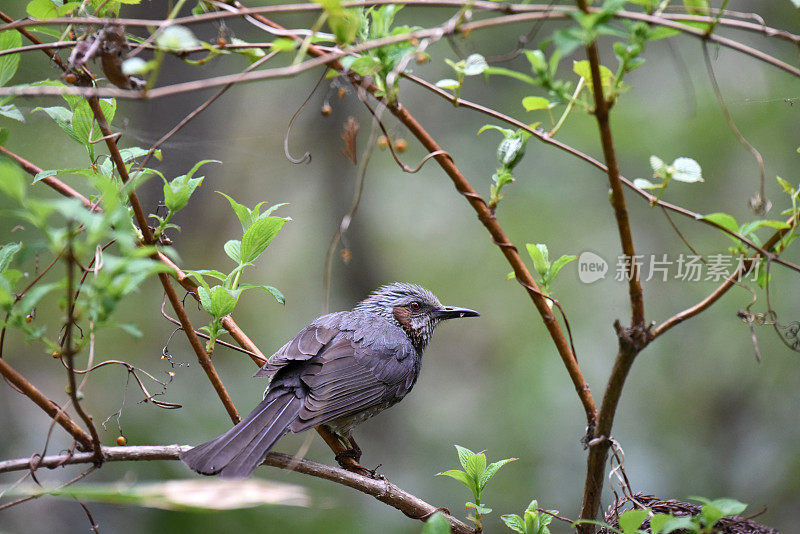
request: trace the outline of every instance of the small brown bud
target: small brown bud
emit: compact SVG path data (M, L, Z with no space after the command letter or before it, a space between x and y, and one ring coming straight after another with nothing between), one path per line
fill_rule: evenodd
M223 47L227 45L227 43L226 39L222 37L218 37L216 42L219 47Z
M64 78L66 83L72 84L76 83L78 78L77 77L74 73L67 73Z
M350 249L346 248L345 248L340 251L342 261L346 264L348 264L352 258L352 253Z
M34 317L30 314L28 314L25 318L25 322L28 323L32 322L33 318Z
M58 359L62 356L60 352L56 351L57 352L53 352L52 355L53 358Z
M339 88L337 95L339 99L342 99L346 94L346 89L344 88Z
M378 147L382 150L385 150L389 145L389 139L384 135L382 135L378 137L377 142Z
M408 43L415 47L419 45L419 39L415 38L411 38Z
M126 438L123 436L119 436L116 441L117 445L120 446L125 446L127 442Z
M323 116L327 116L331 115L332 111L332 107L328 104L322 105L321 112Z
M407 141L403 138L399 138L395 140L394 145L395 150L399 152L403 152L407 150L408 146L408 145Z
M427 54L422 53L418 53L417 55L416 53L415 59L418 64L424 64L429 62L430 58Z

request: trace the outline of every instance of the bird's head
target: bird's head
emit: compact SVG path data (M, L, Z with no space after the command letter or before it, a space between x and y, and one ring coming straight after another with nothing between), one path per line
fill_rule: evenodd
M393 283L379 288L358 304L354 309L378 315L402 327L419 351L422 350L429 341L437 324L443 320L458 318L479 316L478 312L470 309L443 305L435 295L423 287L408 283Z

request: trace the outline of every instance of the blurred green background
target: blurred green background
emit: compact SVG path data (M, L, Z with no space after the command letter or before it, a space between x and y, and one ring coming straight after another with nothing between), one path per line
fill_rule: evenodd
M505 278L510 269L467 203L433 161L416 174L402 173L387 152L376 151L369 165L362 202L344 240L353 257L349 264L334 260L330 310L347 309L378 285L398 280L422 283L446 303L480 310L481 318L442 326L425 355L423 371L413 393L398 406L356 429L365 466L381 465L380 471L402 488L463 518L467 489L435 473L458 466L453 443L487 452L489 459L521 458L500 471L485 492L485 502L495 510L486 520L487 532L505 531L498 516L522 511L532 498L573 518L578 514L585 470L584 413L542 322L521 286ZM749 512L767 509L757 520L791 533L800 519L799 354L786 348L769 327L756 328L763 361L756 361L748 327L735 316L752 298L738 287L708 311L669 332L641 353L627 381L613 434L625 451L625 467L634 489L666 498L729 496L750 504ZM273 284L287 296L285 307L262 294L246 294L233 317L266 354L272 352L325 309L322 282L325 251L351 201L357 170L342 154L341 126L351 115L360 122L359 151L368 137L370 117L351 90L341 101L326 81L299 115L288 139L292 154L313 153L311 164L293 165L283 156L283 139L289 120L322 74L318 69L294 78L236 86L164 146L164 161L153 165L170 177L185 173L199 159L218 158L224 164L202 168L206 180L176 221L183 231L170 233L183 268L231 269L222 244L239 236L240 226L218 189L246 204L288 202L278 213L292 218L245 281ZM692 157L702 165L704 184L672 183L664 199L700 213L729 212L742 221L757 219L745 205L758 186L757 164L727 126L709 85L698 39L679 37L649 44L644 65L629 76L630 89L613 109L612 123L623 175L650 178L649 156ZM590 285L579 282L576 262L565 267L553 290L569 315L582 370L599 403L616 350L612 320L630 320L626 285L613 279L620 248L605 175L571 156L533 140L496 215L514 243L547 243L553 256L593 251L610 263L606 279ZM89 503L102 532L244 532L415 533L422 526L374 499L339 485L263 467L256 476L306 486L314 502L311 508L270 507L226 512L188 513ZM799 183L800 85L793 77L726 48L711 47L714 65L727 104L740 130L764 157L772 219L789 206L774 177ZM130 388L121 422L129 444L197 444L227 429L229 420L184 338L176 334L168 349L180 366L163 399L185 406L169 412L141 402L135 388ZM475 132L493 119L453 105L403 80L399 98L440 143L479 192L487 197L499 137ZM155 277L118 310L118 320L137 323L145 335L139 339L111 330L97 340L97 359L124 359L160 376L171 369L160 353L174 327L160 316L161 288ZM12 132L6 146L44 169L85 165L85 152L33 107L56 104L54 99L16 99L28 121L22 127L0 118ZM212 93L208 91L147 102L120 101L115 123L123 146L149 146ZM28 400L3 384L0 391L0 459L26 457L42 448L50 419ZM78 503L44 497L0 513L0 533L85 533L89 526ZM63 368L46 353L14 333L5 339L4 356L53 399L65 402ZM627 191L638 254L690 254L661 213ZM519 101L534 91L509 78L467 80L462 96L530 122L550 120L541 112L524 113ZM647 319L659 322L708 295L717 283L669 281L644 282ZM242 413L256 404L266 384L250 377L255 370L248 357L220 347L215 354L217 368ZM119 408L126 375L122 369L105 368L90 376L84 405L99 423ZM89 478L91 482L146 481L194 477L180 462L107 464ZM799 273L773 266L772 305L782 322L800 321ZM800 33L800 14L790 1L733 1L728 9L758 12L768 25ZM489 55L508 51L531 26L517 25L459 38L459 49ZM575 112L557 137L567 143L601 159L595 119ZM229 58L194 70L169 57L159 80L163 84L245 68L244 58ZM725 253L729 239L709 227L673 216L682 233L704 254ZM729 31L725 34L797 65L797 48L758 35ZM431 46L432 62L412 69L431 82L453 75L442 59L457 57L444 40ZM42 54L27 53L15 83L59 75ZM447 20L453 10L406 8L397 21L433 25ZM384 121L392 135L410 141L403 160L414 168L426 151L389 117ZM55 297L40 304L36 320L55 333L60 319ZM38 238L33 231L11 230L19 221L5 215L0 226L2 241ZM139 190L144 206L153 213L161 196L161 182L153 179ZM264 41L264 35L245 24L229 22L224 30L248 41ZM332 464L332 453L315 437L307 457ZM66 481L80 471L73 468L38 473L42 481ZM164 15L155 2L122 14L154 18ZM306 436L285 437L275 450L295 454ZM288 27L308 27L312 18L300 15L276 19ZM195 26L199 38L214 42L219 25ZM56 429L48 452L66 448L70 442ZM106 445L115 443L117 432L113 421L101 435ZM607 42L601 41L603 63L615 67ZM21 474L0 474L0 485L12 484ZM7 7L11 16L23 16L24 2ZM334 112L325 118L318 110L328 98ZM543 25L537 41L564 23ZM195 326L206 318L190 304ZM785 258L800 262L796 243ZM53 194L42 184L32 190L46 197ZM527 61L504 65L527 72ZM564 77L571 75L569 57L562 64ZM766 309L761 290L755 310ZM65 180L84 191L80 178ZM606 484L604 507L613 500Z

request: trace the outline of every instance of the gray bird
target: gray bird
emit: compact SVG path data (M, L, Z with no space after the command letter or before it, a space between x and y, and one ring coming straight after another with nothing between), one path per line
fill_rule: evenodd
M348 448L349 455L358 462L361 452L350 433L354 426L400 401L413 387L420 372L423 351L440 321L455 318L478 316L477 312L464 308L445 306L429 291L417 285L406 283L393 283L379 288L352 310L320 316L276 352L254 376L272 378L261 403L245 418L225 433L182 454L180 459L198 473L233 478L247 478L264 460L277 441L290 431L296 433L321 425L327 426Z

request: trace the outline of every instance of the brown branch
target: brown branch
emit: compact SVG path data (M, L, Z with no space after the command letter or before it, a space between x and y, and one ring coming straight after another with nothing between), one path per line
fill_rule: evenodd
M84 206L91 209L94 205L87 198L77 191L56 178L51 176L43 178L39 181L46 184L59 193L66 197L79 199ZM40 168L2 146L0 146L0 153L8 157L17 163L23 169L34 176L44 170Z
M6 359L0 358L0 373L12 384L35 403L68 432L86 450L92 450L92 437L82 429L64 412L62 408L43 394L30 382L22 375L8 364ZM92 452L89 457L93 456Z
M382 478L373 478L364 476L342 469L285 454L270 452L263 465L291 470L351 487L399 510L411 518L423 520L439 509ZM178 460L180 454L192 448L184 445L103 447L103 454L106 461L133 461ZM43 457L39 462L40 467L52 468L63 465L93 462L91 453L77 453L70 455L56 455ZM0 473L25 470L30 469L30 458L0 461ZM450 515L445 514L455 534L473 534L473 530L467 525Z
M613 103L607 99L603 92L598 45L593 41L585 46L591 72L593 95L595 105L594 114L597 121L611 192L611 202L613 206L623 253L628 259L629 296L631 305L631 327L624 330L617 320L614 326L619 340L619 350L607 384L598 416L597 428L590 441L583 500L580 515L581 519L594 520L599 511L605 471L605 466L615 414L625 381L636 356L648 343L648 333L645 327L645 316L642 287L639 278L639 269L635 257L635 250L610 123L609 111ZM578 532L592 534L596 528L593 524L585 523L578 526ZM589 12L587 0L576 0L581 11Z
M193 349L201 366L206 374L233 422L237 423L240 419L238 412L201 341L195 333L179 297L171 283L169 275L163 272L158 274L159 279ZM100 129L103 135L112 159L123 182L127 183L130 178L125 165L114 138L110 136L112 133L100 106L98 98L89 98L88 102ZM130 191L129 200L144 240L144 245L153 244L153 235L148 225L147 220L135 191ZM159 255L154 253L152 257L156 260L160 260Z
M631 326L636 327L643 327L645 318L642 287L639 278L639 268L635 258L635 251L630 224L625 201L621 178L610 123L609 111L612 104L604 97L600 67L599 53L595 42L585 46L591 70L593 93L595 104L594 114L598 124L603 152L611 191L611 201L613 206L623 253L629 258L630 264L628 268L629 290L632 312ZM579 5L586 7L585 0L579 0Z

